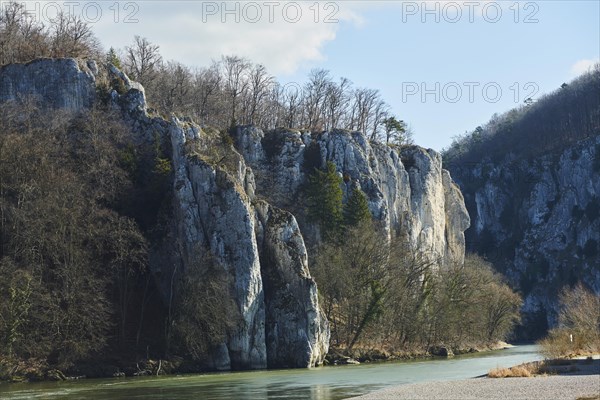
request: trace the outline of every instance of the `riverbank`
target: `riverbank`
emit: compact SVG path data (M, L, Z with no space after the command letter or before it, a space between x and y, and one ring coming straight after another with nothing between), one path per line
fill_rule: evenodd
M406 350L396 351L388 349L374 348L356 348L349 351L343 348L331 348L326 357L324 365L335 365L356 364L376 362L386 362L408 360L423 360L438 357L451 357L458 355L480 353L512 348L514 346L503 341L500 341L488 344L466 345L459 347L440 345L432 346L428 348L417 348L410 350Z
M0 382L9 382L13 383L76 380L91 378L119 378L141 376L152 376L197 373L219 372L203 369L200 365L181 358L163 359L141 359L137 361L125 360L117 358L108 359L100 358L79 363L67 369L62 369L49 364L46 360L34 359L23 360L12 358L0 359ZM443 346L437 346L426 349L407 351L390 351L386 350L357 348L349 352L342 349L331 349L323 365L343 365L382 362L391 362L405 360L421 360L473 353L481 353L509 348L513 346L502 341L487 345L467 346L459 348L454 348Z
M246 399L265 400L277 398L291 400L341 400L370 393L393 386L427 381L433 378L440 380L454 380L465 379L484 374L495 367L515 365L542 359L538 346L526 345L495 352L477 353L449 358L440 358L395 362L368 363L339 367L327 367L310 369L245 371L238 372L141 377L114 379L85 379L62 382L49 382L10 384L0 384L0 398L7 400L20 400L28 398L40 398L70 400L88 399L93 400L129 400L133 398L144 398L178 400L200 398L214 400Z
M501 379L487 378L478 378L467 380L419 383L399 386L354 398L362 400L399 400L403 399L418 400L485 400L511 400L515 399L538 400L561 400L598 399L600 391L600 375L574 375L568 376L556 375L543 377L527 378L505 378Z
M430 382L398 386L355 398L363 400L441 399L454 399L461 400L466 399L489 400L522 399L545 400L549 399L600 400L600 358L596 356L587 358L539 361L522 364L509 368L494 369L485 377L463 380Z

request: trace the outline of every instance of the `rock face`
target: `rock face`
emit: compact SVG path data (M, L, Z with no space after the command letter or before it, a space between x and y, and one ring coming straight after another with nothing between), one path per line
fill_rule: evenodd
M356 185L368 195L370 212L380 221L388 232L395 231L406 236L413 249L424 252L432 259L446 265L464 260L464 231L469 227L470 221L460 190L453 182L448 172L442 169L441 157L438 153L415 146L403 149L400 153L383 144L369 143L361 133L341 131L326 132L318 135L288 130L282 130L266 133L254 127L239 127L234 138L238 150L255 172L258 192L264 194L270 201L299 215L303 212L297 208L297 200L301 193L301 187L315 167L323 167L327 161L333 162L344 180L344 192L347 197Z
M517 159L509 153L501 163L482 162L472 165L457 164L449 166L465 194L466 203L473 221L473 227L467 231L467 246L470 250L485 254L500 268L525 295L524 310L530 318L542 319L551 326L555 323L555 311L557 294L563 286L581 281L600 294L600 136L596 136L550 154L546 154L530 160Z
M318 240L318 233L303 221L303 211L296 201L309 172L331 160L343 177L346 196L358 185L368 196L370 210L390 234L395 231L405 236L416 251L421 251L443 266L464 260L464 231L469 225L469 218L460 192L447 171L443 171L440 154L414 146L398 152L384 145L369 143L361 133L336 131L316 135L283 130L267 133L252 127L240 127L235 135L237 151L209 130L203 130L192 121L173 118L166 120L149 112L143 88L113 67L108 72L112 79L121 80L121 94L113 89L104 100L119 110L141 141L154 141L157 137L170 145L173 171L173 209L163 248L153 258L151 268L165 299L172 298L177 287L173 285L176 277L203 266L201 258L206 252L231 278L230 296L234 299L238 312L235 325L225 341L215 349L207 362L211 368L223 370L274 367L310 367L322 363L328 350L329 326L319 306L316 284L310 274L305 240ZM59 60L46 59L22 65L10 65L0 69L0 102L28 96L37 97L44 106L80 111L96 102L95 78L98 73L94 63L69 59Z
M208 135L193 123L172 118L164 132L171 140L174 175L174 240L177 244L172 260L184 271L198 267L199 249L207 249L218 264L228 272L233 282L232 295L238 307L240 319L236 329L229 334L227 342L214 351L209 367L220 370L235 369L257 369L269 367L311 367L321 364L328 350L329 336L328 324L319 307L316 285L308 270L306 249L295 219L292 215L254 198L254 175L241 156L231 148L227 149L227 161L222 165L206 156ZM147 116L142 90L133 87L115 102L121 107L137 129L159 131L165 121ZM171 276L175 271L167 265L158 265L162 276ZM134 98L137 105L132 107L127 98Z
M242 318L239 329L231 334L227 347L229 360L221 360L219 367L222 368L228 364L232 369L253 369L266 367L265 318L264 297L259 256L255 231L254 213L250 200L236 178L225 171L210 165L197 157L188 157L185 150L186 141L201 140L196 127L185 129L178 120L173 119L170 132L173 149L173 164L175 171L175 203L178 233L183 269L193 268L198 247L208 247L218 263L233 276L234 295Z
M95 100L96 94L96 85L95 80L98 70L95 61L84 61L72 59L41 59L25 64L12 64L0 68L0 102L20 98L32 97L42 105L57 108L63 108L76 111L91 106Z
M173 277L195 268L202 268L201 255L207 250L216 263L227 271L232 281L231 294L238 308L239 320L225 342L216 348L207 366L216 369L256 369L270 367L309 367L321 364L328 349L329 335L328 324L319 307L316 285L308 270L306 249L296 221L292 215L263 202L254 201L254 174L232 147L228 151L228 162L226 166L210 161L203 154L207 149L208 135L192 122L173 118L169 121L149 114L143 87L112 67L109 72L113 78L121 80L125 91L120 94L113 90L107 96L112 106L122 111L124 118L138 134L140 141L156 140L155 135L170 143L174 173L173 182L173 219L170 223L169 243L151 267L165 298L171 298ZM37 98L43 106L79 111L91 106L96 99L95 63L69 59L53 60L47 59L25 64L8 65L0 70L0 101L31 97Z
M328 349L326 345L329 341L329 331L327 320L322 317L317 300L317 287L308 270L308 256L300 230L293 215L287 212L271 206L263 201L259 201L256 206L258 225L257 223L259 243L262 245L261 252L262 275L266 301L266 321L268 366L272 368L286 368L300 365L305 366L315 365L325 358Z

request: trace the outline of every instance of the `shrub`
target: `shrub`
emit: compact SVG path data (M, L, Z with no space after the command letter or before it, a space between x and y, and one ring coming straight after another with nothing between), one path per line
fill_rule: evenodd
M531 377L531 372L526 368L522 366L517 366L510 368L497 368L492 370L488 373L488 377L493 378L519 377Z
M565 288L561 293L559 299L559 323L558 327L550 331L547 337L539 342L542 348L542 353L549 358L554 358L582 354L586 354L600 351L600 296L596 295L587 289L581 283L572 288Z

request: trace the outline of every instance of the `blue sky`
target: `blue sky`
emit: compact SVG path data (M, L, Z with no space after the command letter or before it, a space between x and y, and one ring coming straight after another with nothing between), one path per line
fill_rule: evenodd
M205 66L223 54L237 54L264 64L281 82L303 82L311 68L326 68L336 77L345 76L357 86L379 89L396 114L412 126L417 144L440 150L450 144L451 138L486 122L492 114L510 109L535 92L534 97L553 90L582 72L600 57L600 1L584 1L418 1L414 2L386 1L290 2L282 1L230 2L160 1L132 1L82 2L80 13L91 2L86 11L94 21L95 31L105 46L124 47L137 34L159 44L164 58L177 60L192 66ZM94 18L94 9L101 9L102 17ZM423 97L423 89L430 91Z

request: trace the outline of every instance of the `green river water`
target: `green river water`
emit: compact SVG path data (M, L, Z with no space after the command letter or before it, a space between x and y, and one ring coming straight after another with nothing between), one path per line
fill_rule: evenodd
M274 370L170 376L111 379L95 379L61 382L6 384L0 384L0 399L159 399L254 400L278 399L293 400L336 400L363 394L394 385L439 380L465 379L481 375L496 367L508 367L524 362L542 359L536 345L524 345L505 350L460 356L450 359L374 363L368 364L317 368L306 370Z

